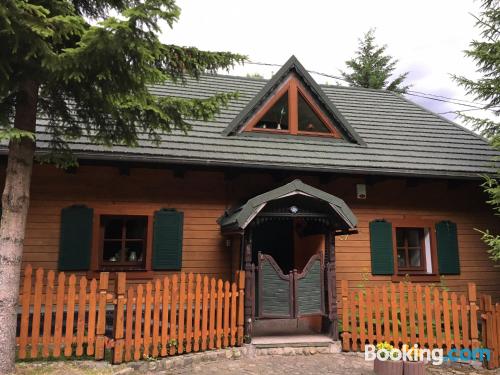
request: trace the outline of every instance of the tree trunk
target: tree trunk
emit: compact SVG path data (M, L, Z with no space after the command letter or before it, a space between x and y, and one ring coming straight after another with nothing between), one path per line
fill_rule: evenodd
M17 304L19 296L19 286L25 229L30 198L29 194L35 147L35 143L31 139L23 138L19 141L11 140L9 146L5 185L2 197L2 212L0 228L0 374L8 374L14 372L17 316ZM38 91L38 84L33 81L23 81L20 86L20 90L16 102L14 127L21 130L35 132Z

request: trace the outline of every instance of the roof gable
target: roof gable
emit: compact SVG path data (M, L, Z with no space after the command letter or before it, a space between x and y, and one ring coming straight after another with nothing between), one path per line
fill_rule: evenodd
M273 96L282 96L286 84L292 79L297 79L299 87L299 96L308 97L311 106L315 100L320 108L316 109L316 114L320 117L324 116L323 123L327 124L331 124L326 117L331 118L336 125L336 129L329 125L332 134L338 135L336 131L340 132L343 138L351 142L364 146L365 143L335 106L328 98L320 87L300 63L295 56L292 56L283 66L234 119L222 133L227 136L238 134L242 132L247 124L254 122L255 118L261 116L260 112L266 104L275 102L277 98Z

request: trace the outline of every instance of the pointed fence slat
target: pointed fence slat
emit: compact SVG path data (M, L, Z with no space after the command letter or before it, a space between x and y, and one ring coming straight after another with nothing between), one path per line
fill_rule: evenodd
M387 341L392 341L391 336L390 327L391 323L389 313L389 305L387 289L384 285L382 288L383 315L384 319L384 340ZM355 325L354 324L353 329L357 326Z
M145 301L144 306L144 316L143 339L143 356L147 358L150 354L151 344L151 327L152 293L152 285L150 281L146 285Z
M153 346L152 353L153 357L158 357L159 355L160 335L159 331L160 323L160 311L161 305L160 307L161 289L161 282L158 278L155 282L154 295L153 321Z
M95 358L99 360L104 358L105 354L106 332L106 321L107 299L107 295L109 283L109 273L105 272L100 274L99 281L98 304L98 310L96 331L95 354Z
M96 295L97 287L97 283L96 279L92 279L90 283L89 301L88 320L88 327L87 350L87 355L90 356L94 355L95 334L96 326L96 309L97 293Z
M34 301L33 304L32 330L31 335L31 349L30 358L36 358L38 353L38 347L40 328L40 318L42 299L43 281L44 273L44 269L38 268L36 272L35 279Z
M31 288L32 282L32 268L29 264L25 269L24 276L23 290L22 301L22 312L20 330L20 340L19 338L20 345L19 354L19 358L22 359L26 358L26 350L28 342L28 338L30 307Z
M141 357L142 333L142 322L143 300L143 284L138 284L136 291L135 315L134 340L134 353L133 357L135 361L138 361Z
M217 318L216 331L216 346L218 350L222 347L223 323L222 317L223 297L223 281L219 279L217 285L217 310L216 314Z
M459 306L457 301L457 297L456 293L452 292L451 295L452 320L453 334L453 340L455 348L456 348L460 349L461 341L460 327L459 316Z
M375 321L376 333L376 340L379 342L383 341L382 323L381 314L380 295L379 290L378 288L373 290L374 301L373 305L375 309L375 317L376 323Z
M237 287L236 283L232 283L231 286L231 297L230 320L231 318L230 325L230 332L231 338L230 343L231 347L236 345L237 327Z
M125 341L124 358L125 362L131 361L132 357L133 337L133 328L134 294L134 289L131 287L129 287L127 292L126 313Z
M410 342L412 343L416 343L417 341L416 331L415 308L414 294L413 287L410 283L407 288L408 302L409 319L410 329Z
M56 305L55 326L53 352L53 356L57 358L60 356L61 350L62 329L63 321L64 308L65 286L65 273L61 272L58 276L58 284L56 298Z
M181 272L179 288L180 288L179 292L178 325L178 332L177 353L181 355L184 351L185 326L185 314L186 292L186 276L184 272Z
M405 297L406 299L405 288L405 284L403 283L399 283L399 303L400 309L401 331L401 339L402 343L407 343L408 341L408 330L407 323L406 304Z
M192 349L192 335L193 313L193 288L194 278L193 273L189 273L188 276L187 302L186 309L186 347L185 349L186 353L190 353Z
M193 342L194 340L193 349L196 352L198 352L200 347L200 319L201 297L201 275L197 273L196 280L195 296L194 317L194 325Z
M213 277L210 282L210 305L209 312L210 310L209 320L209 333L208 348L213 350L215 342L214 343L215 335L215 327L216 305L217 294L216 287L216 281Z
M65 322L66 324L64 344L64 356L68 357L72 355L72 349L74 325L74 312L76 289L75 291L76 277L73 273L69 278L68 291L67 297L66 316Z
M208 311L209 295L208 288L209 280L207 276L204 276L203 281L203 290L202 307L201 338L201 350L203 351L207 349L208 331Z
M432 316L431 293L430 287L426 285L425 290L425 319L427 323L426 328L427 335L426 338L427 338L426 342L429 347L432 347L434 343L433 321Z
M461 294L460 298L461 310L461 331L463 336L462 341L464 347L468 348L470 344L469 337L469 326L468 315L469 307L467 304L466 296Z
M55 278L54 271L50 270L47 275L47 283L45 293L45 312L44 317L43 336L42 340L43 344L42 354L43 358L47 358L50 355L49 346L51 342L52 335L51 331L52 331L53 298L54 286L54 280Z
M436 338L437 348L441 348L443 344L443 336L441 326L441 312L440 295L439 291L436 287L434 290L434 307L436 331Z
M87 290L87 277L81 277L79 285L78 313L77 322L77 339L76 356L83 356L83 347L85 335L85 326L86 312Z
M168 335L169 316L170 300L170 279L166 276L163 281L162 309L162 314L161 337L161 350L160 355L164 357L168 355L167 345L169 336Z
M230 326L229 328L230 320L229 321L230 317L229 311L230 305L230 284L228 280L224 284L224 307L223 314L224 318L223 325L223 344L226 348L229 344L229 340Z
M179 291L178 290L178 277L175 273L172 278L171 306L170 311L170 333L169 337L170 339L169 346L170 344L169 354L172 355L176 354L176 344L178 335L177 334L177 307Z

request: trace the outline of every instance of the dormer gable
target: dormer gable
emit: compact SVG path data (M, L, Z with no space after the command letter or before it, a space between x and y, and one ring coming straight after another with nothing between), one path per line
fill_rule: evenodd
M224 131L224 135L250 134L278 134L300 136L318 136L347 141L364 145L363 141L356 133L339 112L296 58L292 56L287 62L272 78L256 96L240 113Z

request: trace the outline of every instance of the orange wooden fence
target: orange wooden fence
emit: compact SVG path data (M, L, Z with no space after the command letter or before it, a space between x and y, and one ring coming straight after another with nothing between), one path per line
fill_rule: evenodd
M463 349L461 348L477 349L483 346L491 350L488 366L492 368L498 367L498 357L500 345L500 305L492 306L491 296L481 296L480 307L475 284L469 282L467 294L450 293L437 287L416 285L409 283L393 283L388 286L349 290L347 280L341 282L342 296L342 345L344 351L363 351L365 344L373 344L386 341L396 346L404 344L412 345L417 344L421 347L442 348L445 353L452 348ZM479 325L482 321L482 330L479 330Z
M483 295L480 301L480 307L482 323L482 339L483 345L491 350L490 359L487 364L489 369L492 369L500 367L500 303L493 304L492 301L491 296Z
M234 282L212 279L206 276L182 273L143 284L127 285L125 273L116 273L114 292L109 290L109 274L104 272L89 281L84 275L78 279L74 274L67 275L63 272L56 274L53 270L45 273L43 269L37 269L34 276L31 266L26 266L21 298L21 310L17 341L19 358L77 357L88 356L103 360L106 348L112 349L112 361L116 363L144 358L180 354L230 346L241 345L243 341L244 299L244 271L236 273ZM106 316L111 317L111 326L106 324Z

